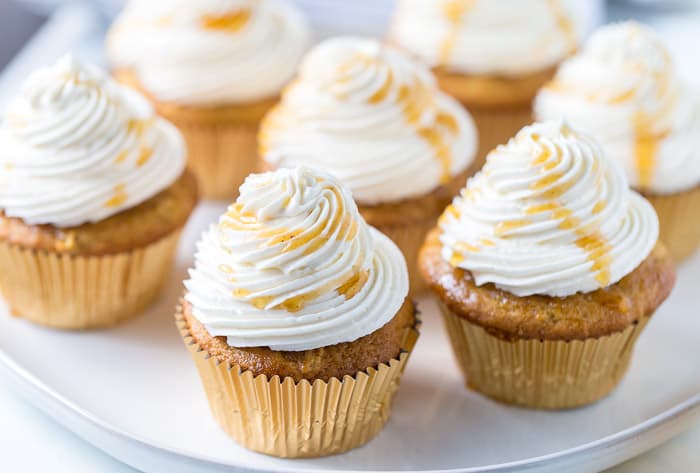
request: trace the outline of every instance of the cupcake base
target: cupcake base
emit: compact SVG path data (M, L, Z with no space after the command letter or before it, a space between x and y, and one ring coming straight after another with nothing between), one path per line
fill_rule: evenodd
M252 372L221 362L198 345L191 333L182 308L178 307L175 318L183 340L197 367L214 417L223 430L239 444L251 450L270 455L287 458L317 457L341 453L363 445L379 433L389 418L393 396L397 389L406 363L418 337L417 319L414 326L404 330L402 348L398 356L390 361L341 378L296 380L291 377L269 376L262 374L255 376Z
M700 226L694 216L700 206L700 185L690 190L674 194L665 195L643 194L654 207L659 218L660 239L665 244L676 261L680 262L691 256L700 246Z
M15 270L0 272L0 287L13 315L19 316L38 324L60 329L82 330L111 326L137 315L155 299L170 271L172 258L181 234L179 230L146 247L126 252L101 256L77 256L24 248L4 242L0 242L0 266Z
M636 340L648 322L648 317L642 319L621 332L594 339L565 341L538 340L526 339L510 341L489 334L487 330L460 317L441 304L444 323L460 368L466 378L467 386L498 401L533 408L552 409L573 408L594 402L606 396L617 386L627 370Z
M570 408L594 402L607 394L618 384L626 371L637 338L657 309L670 294L675 282L675 267L671 256L662 243L658 243L648 256L636 269L614 284L588 293L577 293L564 297L552 297L541 295L517 296L490 283L477 286L471 272L453 266L442 258L438 229L430 232L420 254L420 270L437 296L453 350L469 387L500 401L529 407L553 409Z

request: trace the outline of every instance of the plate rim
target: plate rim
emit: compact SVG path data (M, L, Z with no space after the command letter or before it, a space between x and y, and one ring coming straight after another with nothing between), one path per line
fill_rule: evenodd
M215 459L191 451L177 450L124 430L102 419L97 415L82 408L58 393L18 363L11 355L0 348L0 375L9 380L15 391L19 391L22 398L91 445L128 465L139 468L139 464L129 461L117 453L119 447L110 448L104 444L109 442L99 442L80 431L87 428L115 438L129 448L150 451L151 455L168 456L170 460L185 460L198 468L205 467L211 470L234 469L253 472L298 473L308 472L308 468L289 466L265 466L264 470L253 465L238 463L233 460L223 463ZM558 462L569 462L588 455L601 457L611 449L632 450L634 446L644 441L646 445L638 454L664 442L689 427L695 419L700 419L700 392L662 412L637 424L602 438L571 448L539 456L510 462L472 467L430 470L409 470L415 473L454 473L513 472L553 466ZM317 473L366 473L366 470L347 470L319 469L313 471ZM635 454L621 455L607 466L617 465ZM73 424L82 424L84 428L80 429ZM65 415L70 415L72 419L65 420ZM653 438L653 433L659 433L658 438ZM388 473L399 470L382 470ZM48 409L49 405L58 409Z

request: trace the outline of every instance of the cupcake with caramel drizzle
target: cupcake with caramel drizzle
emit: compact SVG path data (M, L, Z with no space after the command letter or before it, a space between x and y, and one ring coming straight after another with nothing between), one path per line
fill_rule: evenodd
M184 135L188 148L189 165L198 179L204 197L231 200L247 175L256 169L256 135L260 119L276 101L283 86L292 78L309 43L308 27L301 13L287 0L180 0L152 1L130 0L114 24L107 38L107 56L119 80L144 92L163 116L174 123Z
M412 291L420 290L422 285L415 269L415 261L420 243L444 207L463 184L470 169L477 143L474 126L468 113L454 100L437 89L432 75L425 67L392 48L370 39L343 37L325 41L310 52L304 61L297 78L284 92L281 101L264 119L260 133L260 154L267 168L291 167L304 164L326 170L340 179L352 192L362 214L368 222L391 237L401 248L408 262Z
M40 69L30 76L17 98L9 105L0 130L0 263L13 271L3 271L0 276L0 288L13 313L45 325L68 329L84 329L113 324L139 313L157 294L168 271L180 233L196 203L196 186L193 177L185 171L185 146L181 136L171 124L158 117L145 99L131 89L119 85L98 69L67 57L52 66Z
M531 121L531 103L538 89L551 78L558 63L577 50L586 17L577 8L578 0L398 0L388 40L412 53L431 66L442 89L463 102L473 114L479 133L480 147L476 157L482 164L487 153L506 140Z
M408 277L404 258L392 241L363 221L349 193L334 177L304 167L249 176L240 190L239 199L202 236L187 286L184 307L178 313L178 322L198 366L217 421L238 442L251 449L279 456L318 456L347 450L365 442L379 431L386 420L391 399L416 334L413 304L407 299ZM279 416L255 407L256 399L232 394L231 386L267 393L280 388L285 385L280 406L337 401L341 404L308 415L321 416L307 421L285 412ZM383 385L357 401L363 414L349 411L340 398L354 395L359 383L373 383L380 372ZM344 438L343 442L310 442L313 437ZM311 425L316 432L301 439L301 425ZM328 390L339 390L345 394L322 401ZM218 375L212 374L219 366L228 367Z
M535 111L538 118L544 120L564 118L600 141L609 157L623 165L632 187L643 193L654 205L659 215L661 238L679 261L694 252L700 242L700 228L690 212L700 204L700 153L697 146L700 141L700 96L680 80L669 52L649 28L633 21L605 26L597 31L579 54L563 63L554 79L541 90L535 103Z
M658 221L652 206L638 194L629 190L623 171L592 140L561 123L547 122L526 127L505 145L491 152L482 171L470 180L462 192L447 209L421 251L420 266L425 278L438 296L455 353L471 387L487 395L506 402L545 408L571 407L593 402L611 391L625 373L635 340L648 320L670 293L675 277L673 261L658 237Z

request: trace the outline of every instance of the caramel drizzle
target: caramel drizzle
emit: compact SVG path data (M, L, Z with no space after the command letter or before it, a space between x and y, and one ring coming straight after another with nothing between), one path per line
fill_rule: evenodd
M113 195L110 199L106 201L104 205L107 207L118 207L124 204L128 198L125 188L125 184L119 184L114 187L113 191Z
M567 47L569 54L575 52L578 46L577 37L571 20L562 6L560 0L548 0L549 6L559 30L561 31L565 38L568 46Z
M254 214L244 211L241 203L235 203L226 214L229 219L219 223L219 228L237 231L257 231L256 237L263 240L262 247L269 247L284 244L280 250L282 254L304 247L303 255L313 254L329 241L331 235L342 236L343 241L351 241L356 237L359 230L359 224L346 209L340 191L333 187L326 187L334 196L340 207L327 225L317 225L308 230L280 228L266 228ZM300 311L309 303L330 290L335 290L347 299L354 297L362 288L369 278L369 271L352 268L349 275L345 274L318 289L289 298L271 308L275 310L285 310L292 313ZM260 296L249 299L251 304L261 310L267 308L275 296ZM233 295L238 298L250 297L251 292L245 289L239 288L233 291ZM220 266L220 270L228 274L234 273L232 268Z
M448 64L451 57L458 38L464 17L469 9L475 4L475 0L450 0L442 4L443 14L450 26L445 37L441 42L438 59L440 65L444 65Z
M526 215L533 215L545 212L549 212L555 220L560 220L559 228L563 230L572 230L578 238L574 243L586 253L588 261L592 262L591 271L596 273L595 278L601 287L608 286L610 279L610 267L612 260L609 254L612 248L603 235L597 230L591 231L583 225L580 219L574 216L572 210L567 208L555 200L562 196L571 186L571 184L553 185L563 176L559 173L552 173L540 179L531 185L532 190L539 190L548 189L540 195L551 201L545 203L531 206L526 209ZM542 147L540 154L532 161L531 166L540 166L543 170L546 169L545 162L553 156L551 152L547 147ZM592 210L595 215L604 209L606 204L602 201L598 201L594 206ZM561 158L557 155L554 160L558 163Z
M206 29L208 29L231 34L236 33L249 23L251 16L251 11L246 9L242 9L219 15L207 15L202 18L202 26Z

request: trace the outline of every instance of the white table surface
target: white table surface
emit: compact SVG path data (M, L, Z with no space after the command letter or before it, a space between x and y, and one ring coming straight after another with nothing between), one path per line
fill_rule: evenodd
M131 473L135 471L91 446L29 405L6 387L0 384L0 472L31 472L74 473L78 472ZM649 473L700 472L700 425L667 443L609 471L609 473ZM689 53L696 57L687 39L690 30L696 46L700 33L700 13L686 12L678 14L677 18L647 19L661 30L674 52L687 57ZM67 12L66 16L71 16L71 34L78 35L81 28L89 28L89 20L82 12ZM16 67L0 78L0 85L15 81L26 73L20 64L28 58L20 58ZM58 25L49 23L42 34L49 36L55 33ZM695 73L700 67L696 59L690 67L696 66L695 71L683 70L686 74L698 77ZM47 58L53 57L53 51L43 50ZM621 17L620 12L613 12L614 16ZM0 97L0 103L8 97Z

